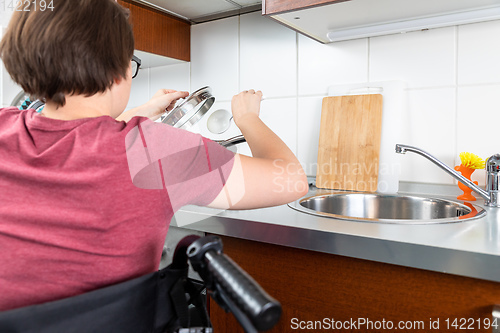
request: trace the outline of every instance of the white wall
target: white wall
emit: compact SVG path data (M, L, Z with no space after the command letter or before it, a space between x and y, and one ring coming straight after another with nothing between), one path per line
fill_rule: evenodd
M13 82L8 74L5 69L2 61L0 61L0 107L9 106L14 98L22 89L22 88ZM2 7L0 7L0 38L2 37L5 31L11 16L13 12L10 10L6 10Z
M157 90L165 88L187 91L190 91L190 63L181 63L177 64L150 68L141 68L136 78L135 77L132 81L131 95L127 107L127 109L141 105L148 101Z
M459 164L458 153L468 151L485 158L500 151L495 136L500 119L499 105L496 98L500 93L500 21L494 21L401 34L354 40L322 45L256 13L243 15L192 26L191 41L191 62L141 70L139 75L133 82L128 108L145 103L157 89L164 88L192 91L210 84L217 100L210 112L221 108L230 109L230 97L242 90L252 88L263 90L266 100L262 102L261 117L287 144L296 153L308 174L314 175L316 162L322 97L326 97L328 87L332 85L391 80L401 80L407 82L409 107L402 111L402 143L413 145L426 150L451 166ZM403 168L400 180L423 182L453 184L455 180L421 157L410 153L399 157ZM14 85L2 67L1 105L8 105L20 88ZM201 133L213 139L223 139L240 133L235 126L223 135L213 135L201 126ZM472 178L484 185L484 171L477 169ZM249 154L248 148L241 145L239 152ZM2 16L2 26L6 26L6 20Z
M231 96L242 90L252 88L263 90L266 99L262 104L262 119L279 134L297 155L309 175L314 175L316 162L322 97L326 97L328 87L332 85L391 80L401 80L407 82L409 106L407 110L402 110L402 143L413 145L426 150L451 166L459 164L459 152L468 151L485 158L500 151L495 138L500 118L500 107L496 98L500 93L500 21L495 21L333 43L324 45L294 32L257 13L192 26L191 89L196 89L204 85L211 85L218 100L214 108L229 108ZM423 182L453 184L452 178L422 157L410 153L400 157L402 168L401 180ZM472 177L484 185L484 170L477 170ZM201 132L213 138L207 131Z

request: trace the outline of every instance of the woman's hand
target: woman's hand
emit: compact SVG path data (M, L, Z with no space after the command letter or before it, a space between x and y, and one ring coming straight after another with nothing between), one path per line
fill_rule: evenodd
M138 107L129 110L123 113L115 119L121 121L128 121L136 116L141 116L146 117L152 120L156 120L166 111L171 111L177 101L181 98L188 97L189 93L185 91L179 91L168 89L161 89L156 92L148 102Z
M147 104L151 109L156 111L153 116L159 117L163 113L166 111L170 111L174 108L175 104L179 99L187 97L190 93L186 91L179 91L168 89L160 89L153 95L151 99Z
M233 119L239 128L252 152L252 157L236 154L232 171L225 184L224 188L219 194L208 206L221 209L252 209L284 204L298 199L307 194L309 187L305 173L300 163L294 154L289 148L259 117L262 92L250 90L241 93L233 97L232 102Z
M246 117L250 117L254 116L258 117L260 112L260 105L262 98L262 92L260 91L255 92L252 88L251 90L241 92L233 97L231 103L233 118L237 126L239 127L243 124Z

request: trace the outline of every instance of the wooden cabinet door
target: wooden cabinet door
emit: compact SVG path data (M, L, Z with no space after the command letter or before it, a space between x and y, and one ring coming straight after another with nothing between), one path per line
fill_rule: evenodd
M155 9L129 0L118 0L118 3L130 10L135 40L135 48L139 50L181 60L190 61L190 22L181 19L167 14Z
M500 304L500 283L382 263L262 243L226 237L222 237L224 252L245 270L272 296L282 303L283 310L282 317L276 326L268 332L284 333L289 332L395 332L492 332L491 327L486 327L491 318L493 304ZM232 315L226 313L215 303L211 300L210 315L216 333L237 333L243 331ZM322 324L332 324L331 319L338 323L349 324L351 329L306 329L326 319ZM395 330L400 321L406 327ZM358 319L365 319L366 323L361 327ZM358 322L357 327L350 326L353 320ZM389 322L394 326L391 330Z

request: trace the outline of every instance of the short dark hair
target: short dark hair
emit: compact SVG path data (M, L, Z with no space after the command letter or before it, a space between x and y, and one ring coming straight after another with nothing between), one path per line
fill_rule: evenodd
M34 1L28 11L15 12L12 16L5 34L0 43L0 55L9 74L27 93L37 98L50 100L60 106L65 105L65 95L78 94L89 96L105 91L111 87L115 79L126 77L134 49L134 39L131 25L128 20L128 11L113 0L53 0L53 10L47 9L43 11L34 7Z

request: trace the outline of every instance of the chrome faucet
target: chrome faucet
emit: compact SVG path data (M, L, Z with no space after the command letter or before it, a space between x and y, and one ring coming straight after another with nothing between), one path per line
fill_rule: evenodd
M438 166L460 182L462 183L485 199L485 205L493 207L500 207L499 185L500 183L500 154L496 154L488 158L486 162L487 180L486 190L484 190L436 158L430 154L418 148L412 146L400 144L396 144L396 153L404 154L408 151L416 153L426 158Z

